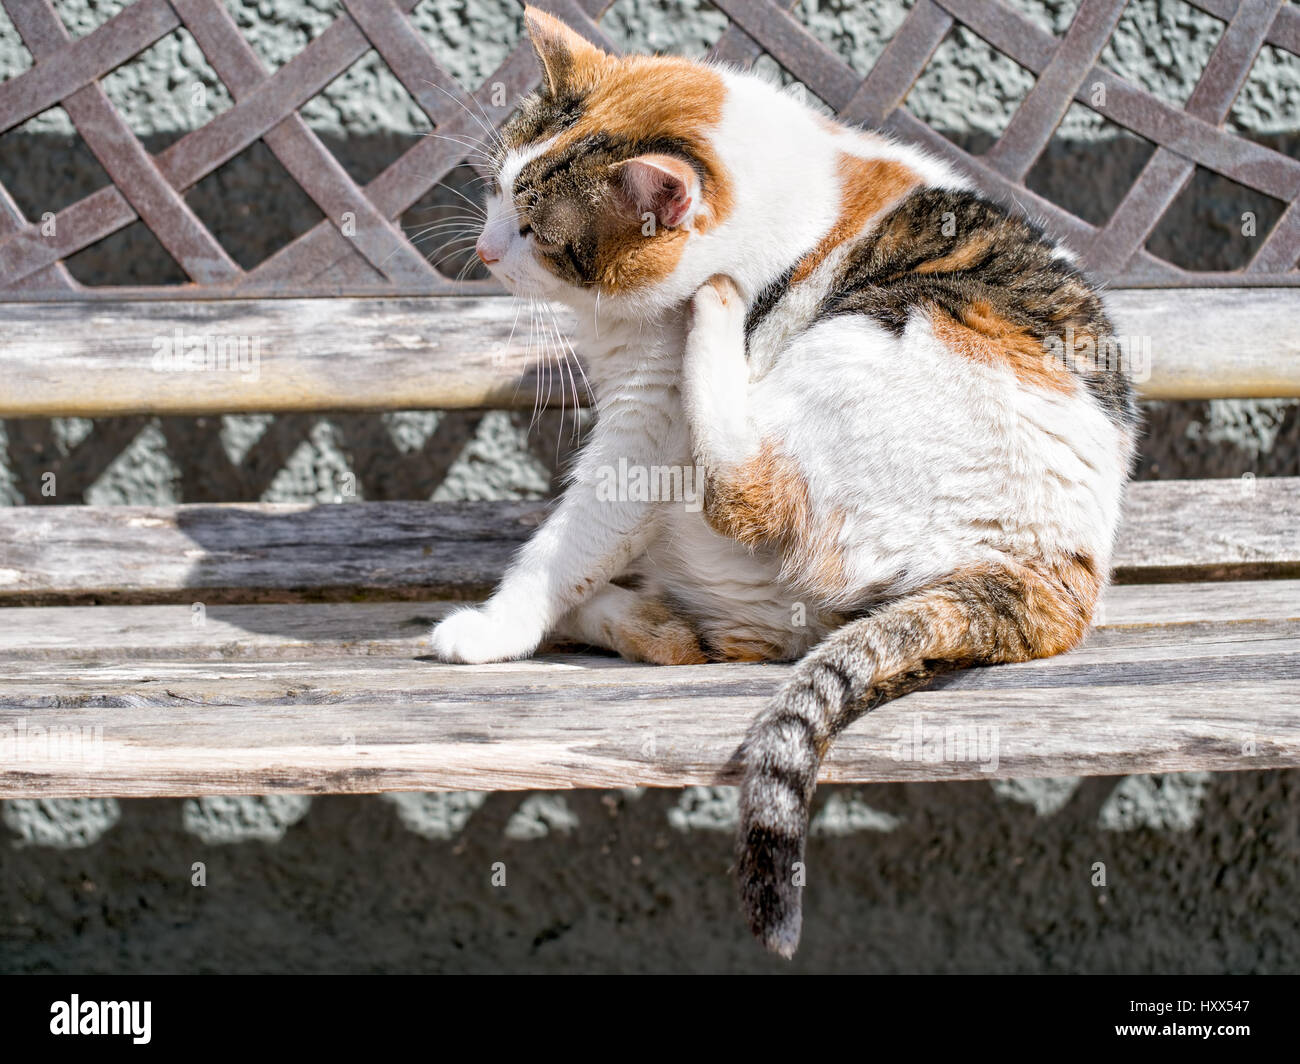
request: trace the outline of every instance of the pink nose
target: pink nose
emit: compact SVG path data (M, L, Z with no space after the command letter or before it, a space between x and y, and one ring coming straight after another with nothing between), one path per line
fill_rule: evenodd
M486 234L482 234L476 243L476 250L479 258L486 265L490 265L499 261L500 257L499 253L496 248L492 247L486 239Z

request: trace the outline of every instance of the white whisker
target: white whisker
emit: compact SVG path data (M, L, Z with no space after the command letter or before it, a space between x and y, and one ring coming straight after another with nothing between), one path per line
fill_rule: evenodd
M455 94L431 81L426 81L429 85L437 91L441 92L455 103L481 127L490 139L494 139L497 144L502 144L499 132L491 122L473 94L467 94L470 100L474 102L482 114L482 118L476 114Z

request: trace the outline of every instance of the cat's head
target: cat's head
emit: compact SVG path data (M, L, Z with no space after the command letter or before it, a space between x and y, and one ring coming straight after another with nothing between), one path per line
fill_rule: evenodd
M715 271L716 254L691 256L703 237L724 224L733 206L732 179L715 143L728 88L719 69L673 57L612 57L551 16L529 6L525 21L544 72L542 90L528 98L503 131L496 175L487 195L486 221L476 249L493 274L514 291L581 306L598 295L602 306L631 305L646 313L677 302Z

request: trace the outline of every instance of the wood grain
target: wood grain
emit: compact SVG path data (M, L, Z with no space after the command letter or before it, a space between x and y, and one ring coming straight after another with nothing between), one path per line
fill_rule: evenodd
M91 673L83 696L16 706L12 690L0 696L0 797L76 795L191 795L288 791L305 793L703 785L735 782L734 754L739 739L787 671L784 667L748 665L652 668L578 657L496 669L465 669L479 678L452 686L430 664L417 682L419 664L346 672L268 669L265 663L242 663L248 682L267 690L277 677L285 694L252 698L229 662L202 679L178 667L120 668L119 689L102 687L109 677ZM1204 654L1143 675L1131 662L1089 676L1052 686L1044 670L1023 670L1016 684L986 682L999 669L975 670L881 708L844 733L825 764L822 781L927 780L1273 768L1300 764L1300 668L1294 652L1279 657L1275 643L1261 642L1259 655L1225 659L1206 646ZM31 733L33 727L90 729L84 747L44 749ZM347 685L370 675L394 685L402 678L414 684L373 699ZM947 728L954 744L949 759L926 760L926 742L944 741ZM967 740L983 741L983 751L965 749Z
M1180 399L1300 397L1300 332L1289 324L1300 319L1300 289L1150 289L1111 290L1105 295L1119 336L1135 342L1124 349L1144 352L1134 363L1133 379L1145 399ZM1149 374L1140 370L1149 347Z
M17 673L25 667L16 663L40 661L261 660L300 661L317 658L417 656L427 653L427 629L457 604L445 601L361 602L205 606L200 614L189 605L0 607L0 663L10 662ZM1110 638L1113 631L1142 630L1149 639L1186 639L1191 626L1300 620L1300 580L1110 586L1096 614L1098 630L1092 639Z
M473 597L487 593L545 513L545 503L355 503L333 504L223 504L168 507L0 507L0 602L186 602L345 600L358 598Z
M13 664L0 679L0 705L26 710L96 706L108 710L146 706L319 705L358 702L399 706L422 700L471 700L487 705L513 698L570 703L576 713L591 711L616 689L626 688L626 697L662 697L688 701L709 698L715 687L767 694L791 670L789 665L652 666L625 662L610 655L548 653L531 660L480 666L451 666L433 660L422 645L410 652L343 659L324 656L256 660L234 657L42 659ZM1192 626L1172 634L1138 628L1098 629L1075 651L1055 658L963 672L937 681L940 689L1053 689L1237 680L1249 672L1255 679L1300 680L1300 617L1285 620L1220 622Z
M471 503L370 502L337 504L223 504L168 507L0 507L0 604L255 602L479 597L492 590L512 556L546 513L546 503ZM1300 576L1300 477L1259 479L1143 482L1131 486L1115 558L1117 580L1135 582Z
M84 302L0 303L0 417L91 416L487 407L532 408L537 387L536 361L545 345L533 342L529 312L507 296L380 298L135 300L103 305ZM1277 324L1300 319L1300 288L1250 289L1133 289L1108 294L1120 335L1133 341L1135 382L1148 398L1300 397L1300 332ZM170 370L162 356L179 331L182 338L249 343L246 362L199 361L203 368ZM549 404L573 401L554 388ZM556 310L564 332L566 311Z
M1117 580L1131 582L1198 579L1203 580L1259 576L1300 577L1300 478L1245 478L1142 482L1129 485L1114 557Z
M428 408L532 408L537 387L536 360L544 347L533 335L529 311L508 297L375 299L337 298L314 299L127 301L105 306L87 303L0 304L0 375L7 383L0 400L1 417L106 416L133 413L199 414L341 410L365 411ZM204 356L191 368L169 368L178 333L187 352L191 340L202 341ZM206 341L247 344L243 360L206 358ZM556 407L562 402L558 390L550 397Z
M734 751L747 723L789 674L790 665L647 666L590 654L550 653L529 661L470 667L439 664L425 654L424 633L445 602L215 607L197 627L184 607L6 608L0 620L0 797L201 795L233 793L671 786L735 782ZM1112 587L1100 625L1077 651L1051 660L963 671L873 712L836 743L822 773L823 781L928 780L1269 768L1300 763L1300 581Z

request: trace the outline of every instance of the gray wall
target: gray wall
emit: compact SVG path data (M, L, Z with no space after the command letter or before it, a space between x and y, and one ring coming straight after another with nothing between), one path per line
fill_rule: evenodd
M196 800L4 802L0 814L0 971L240 970L779 970L748 941L735 914L726 873L734 793L697 787L689 791ZM818 799L802 969L858 971L1295 971L1299 775L1284 772L825 789ZM498 412L408 412L385 415L0 421L0 505L335 499L349 470L364 498L520 498L546 495L569 434L554 415L530 434L527 419ZM1300 415L1294 402L1152 403L1141 477L1300 474ZM240 263L251 266L315 222L319 214L259 145L203 181L187 198ZM962 32L946 41L906 105L965 147L986 148L1032 84L1031 75ZM308 121L357 179L369 179L428 125L373 52L303 110ZM230 105L187 33L177 31L105 81L110 96L155 151ZM1151 151L1151 146L1076 105L1029 184L1093 222L1105 219ZM1170 102L1184 102L1223 26L1176 0L1134 0L1102 61ZM1200 173L1149 243L1153 250L1191 268L1232 268L1245 261L1281 211L1279 203ZM0 137L0 178L30 218L64 207L107 181L57 107ZM515 0L424 0L414 17L442 62L468 85L477 85L519 38ZM1233 129L1294 154L1300 144L1300 60L1266 49L1230 117ZM625 46L700 54L726 24L708 4L684 0L619 0L603 24ZM865 72L911 4L804 1L798 17L858 70ZM292 56L338 14L335 0L228 1L261 57L274 66ZM176 266L137 225L77 255L69 267L86 284L180 281ZM55 3L74 35L89 31L122 4L67 0ZM1071 0L1013 0L1047 29L1062 33L1077 5ZM445 190L428 196L402 220L412 230L446 216L456 198ZM0 78L31 64L0 13ZM42 473L57 473L58 497L41 497ZM1241 235L1242 212L1257 214L1258 237ZM493 863L505 862L507 886L490 886ZM194 863L205 866L206 886L192 884Z

